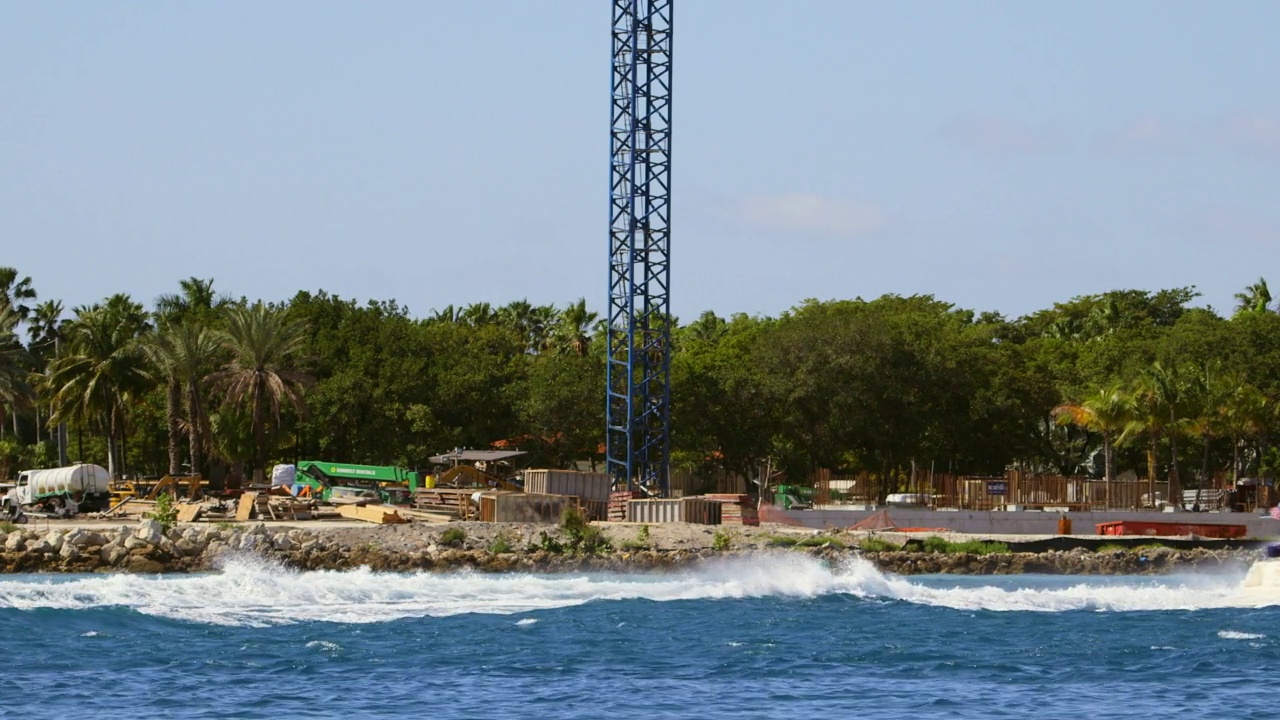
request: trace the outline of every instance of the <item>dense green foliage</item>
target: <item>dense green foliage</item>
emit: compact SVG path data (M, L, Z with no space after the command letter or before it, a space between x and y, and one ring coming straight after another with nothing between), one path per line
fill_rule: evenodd
M673 458L677 465L699 473L730 472L756 478L765 464L802 484L813 468L871 472L883 497L913 464L959 474L997 474L1009 469L1103 476L1129 469L1191 487L1216 474L1272 477L1280 457L1280 317L1262 281L1242 291L1238 310L1229 318L1193 305L1194 290L1120 291L1075 298L1018 319L961 309L929 296L804 302L777 317L704 315L673 328ZM416 317L395 301L356 302L318 291L276 305L219 297L211 280L187 279L148 309L124 294L64 313L60 302L38 302L34 282L0 267L0 474L56 462L51 430L60 421L68 425L72 458L108 464L115 474L225 470L244 476L300 456L424 468L429 456L457 447L519 446L533 466L564 467L601 462L605 357L598 318L580 300L561 309L518 302L497 308L481 303Z

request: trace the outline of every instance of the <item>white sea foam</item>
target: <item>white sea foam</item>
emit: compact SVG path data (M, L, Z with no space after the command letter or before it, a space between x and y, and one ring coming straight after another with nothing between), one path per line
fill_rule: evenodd
M972 579L952 584L935 578L926 582L880 572L864 560L854 559L834 569L805 556L784 553L710 563L695 570L661 575L583 575L376 573L368 570L296 572L250 559L232 560L219 573L190 576L111 575L62 580L0 580L0 608L88 609L107 606L128 607L145 614L195 622L243 626L264 626L301 622L374 623L412 617L441 617L467 613L511 614L571 606L588 602L640 599L656 601L766 597L808 598L841 593L883 602L905 602L963 610L1058 612L1076 610L1112 611L1181 610L1280 605L1280 590L1241 592L1238 578L1165 579L1119 584L1104 580L1081 580L1065 586L1028 587L1013 576L978 584Z
M1263 639L1267 635L1242 632L1231 630L1218 631L1217 636L1222 639L1243 640L1250 640Z
M535 618L524 618L515 623L518 626L530 626L535 624L539 621Z

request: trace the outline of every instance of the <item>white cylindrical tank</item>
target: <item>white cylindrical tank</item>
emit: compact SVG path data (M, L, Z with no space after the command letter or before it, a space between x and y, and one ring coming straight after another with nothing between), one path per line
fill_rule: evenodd
M109 475L106 469L95 464L79 464L69 467L25 471L21 474L27 477L32 496L39 496L56 493L103 493L109 491Z

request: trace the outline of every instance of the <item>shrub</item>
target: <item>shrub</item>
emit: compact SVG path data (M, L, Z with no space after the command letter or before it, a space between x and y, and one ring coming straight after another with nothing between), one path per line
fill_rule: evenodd
M576 553L592 554L613 549L608 539L598 528L590 524L581 510L575 507L570 507L563 510L560 526L568 541L568 548Z
M650 527L646 524L640 527L634 540L629 540L623 543L624 549L633 550L642 550L650 548Z
M947 553L951 545L949 541L939 536L930 536L924 540L923 546L924 552Z
M552 537L545 531L541 531L539 541L534 548L553 554L559 554L564 552L564 546L556 539Z
M489 546L488 551L493 554L511 553L513 549L506 532L500 532Z
M939 536L932 536L923 541L922 551L945 554L972 554L981 555L1010 553L1010 548L1006 543L998 542L972 540L958 543L949 541Z
M144 517L158 522L166 534L176 525L178 512L172 493L164 492L156 500L156 504L154 510L144 514Z
M454 527L445 530L440 536L438 542L441 545L448 547L460 547L466 542L466 533L462 528Z
M993 554L1003 554L1011 552L1007 543L987 541L967 541L960 543L953 543L950 552L955 553L964 553L980 555Z
M730 549L732 541L732 537L728 531L723 529L716 529L713 539L712 549L716 551L724 551Z
M890 552L899 550L900 546L889 541L879 538L866 538L859 542L859 549L863 552Z

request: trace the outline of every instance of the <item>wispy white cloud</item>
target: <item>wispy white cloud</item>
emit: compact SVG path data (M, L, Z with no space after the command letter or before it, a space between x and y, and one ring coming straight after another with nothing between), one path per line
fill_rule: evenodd
M850 200L836 199L814 194L753 195L741 198L733 212L738 222L751 228L783 233L829 237L855 237L875 232L883 227L887 220L884 212L874 205Z
M940 127L938 133L943 139L970 150L991 155L1023 155L1038 154L1063 149L1067 144L1066 138L1049 128L1041 127L999 116L968 116L955 118Z

